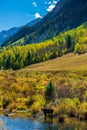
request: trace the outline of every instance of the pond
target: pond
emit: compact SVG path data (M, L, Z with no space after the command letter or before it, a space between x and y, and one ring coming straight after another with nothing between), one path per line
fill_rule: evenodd
M69 123L46 123L31 119L22 117L11 118L13 117L0 116L0 120L2 120L5 124L5 126L6 130L87 130L87 126L86 122L81 122L73 121Z

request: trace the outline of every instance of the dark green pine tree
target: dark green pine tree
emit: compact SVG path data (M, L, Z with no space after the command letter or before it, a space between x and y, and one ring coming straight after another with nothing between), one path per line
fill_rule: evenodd
M50 102L54 101L55 97L55 88L52 82L48 82L50 83L46 86L45 97L46 102Z
M69 34L67 37L67 49L70 49L72 45L71 38L71 36Z

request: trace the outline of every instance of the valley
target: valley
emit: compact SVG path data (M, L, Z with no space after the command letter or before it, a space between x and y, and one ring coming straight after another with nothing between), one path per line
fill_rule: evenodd
M87 0L61 0L57 1L42 1L43 7L47 10L39 10L40 3L36 2L32 2L29 6L32 7L23 14L22 21L24 16L29 17L32 19L35 18L36 19L28 23L23 26L16 28L12 28L6 31L2 31L0 34L0 41L1 45L0 50L0 120L1 118L0 126L2 126L2 121L5 121L6 130L37 130L59 130L64 129L71 130L87 130ZM44 13L43 19L39 11L43 11L41 12ZM23 3L27 8L29 3ZM23 11L22 6L19 10ZM45 16L45 11L48 12ZM0 127L1 130L5 129L3 128Z

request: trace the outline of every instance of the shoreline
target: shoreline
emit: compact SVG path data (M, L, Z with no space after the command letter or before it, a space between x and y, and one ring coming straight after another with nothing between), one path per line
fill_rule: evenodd
M10 113L9 113L5 115L2 111L0 114L1 117L2 115L8 117L16 118L17 117L26 118L33 119L37 119L40 120L38 119L42 120L46 119L44 118L44 114L39 113L35 114L30 113L32 112L24 111L18 111ZM61 123L65 123L67 119L72 120L72 119L77 121L80 122L87 122L87 120L83 119L80 119L76 117L71 117L66 114L62 115L60 117L56 116L52 118L49 118L48 116L47 121L52 120L50 121L55 120L57 122ZM65 120L62 121L58 119L62 118Z
M78 125L79 126L80 124L82 128L83 124L86 128L87 126L87 121L83 120L82 121L75 118L66 117L65 121L63 122L59 122L57 118L53 118L53 120L48 119L45 121L43 116L43 118L31 116L27 115L30 113L20 112L16 112L18 113L10 114L7 116L6 116L2 114L0 114L0 117L3 116L7 118L9 117L13 119L17 119L15 118L19 119L17 118L21 119L19 118L27 119L37 122L41 123L45 123L51 125L60 126L58 127L63 126L69 126L72 125L70 126ZM3 120L2 121L5 123Z

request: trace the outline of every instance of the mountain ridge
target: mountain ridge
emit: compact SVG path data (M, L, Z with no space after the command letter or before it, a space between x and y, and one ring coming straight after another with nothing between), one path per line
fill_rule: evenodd
M3 42L9 38L10 37L16 34L23 26L20 27L14 27L7 30L4 30L0 32L0 45L4 43ZM24 26L29 26L30 27L35 26L33 25L39 22L40 22L41 18L36 18L38 19L33 19L35 20L31 21L25 25Z
M49 13L37 24L32 28L31 28L26 29L25 27L25 32L21 37L21 32L18 33L9 39L4 43L5 46L9 45L16 41L22 39L20 38L24 38L25 39L24 44L27 44L40 42L45 40L48 39L52 38L56 36L61 32L63 32L70 29L75 28L84 22L86 22L87 20L87 0L74 0L76 1L70 0L60 0L57 4L55 8Z

